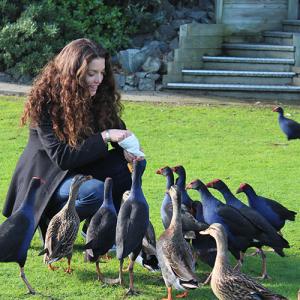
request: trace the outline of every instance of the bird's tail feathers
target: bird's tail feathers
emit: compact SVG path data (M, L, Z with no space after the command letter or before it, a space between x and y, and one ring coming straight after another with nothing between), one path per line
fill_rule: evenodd
M195 289L199 287L199 283L196 281L192 279L193 280L188 281L184 281L180 280L180 283L184 288L189 289Z

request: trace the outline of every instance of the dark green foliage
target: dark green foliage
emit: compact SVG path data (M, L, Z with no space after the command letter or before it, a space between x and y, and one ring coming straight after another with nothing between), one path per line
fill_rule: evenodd
M31 1L13 1L9 2L0 0L0 71L6 71L13 75L14 79L19 79L23 75L35 76L51 57L57 53L66 44L74 39L86 37L102 43L105 47L113 53L128 45L128 35L133 31L133 27L129 25L120 8L107 6L101 1L66 0L66 1L53 0Z

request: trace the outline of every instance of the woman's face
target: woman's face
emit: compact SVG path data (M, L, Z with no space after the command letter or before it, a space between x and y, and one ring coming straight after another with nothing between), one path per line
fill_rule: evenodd
M98 87L101 83L102 82L105 71L105 59L103 58L94 58L88 65L88 69L85 78L86 83L88 87L90 94L90 96L94 96L96 93Z

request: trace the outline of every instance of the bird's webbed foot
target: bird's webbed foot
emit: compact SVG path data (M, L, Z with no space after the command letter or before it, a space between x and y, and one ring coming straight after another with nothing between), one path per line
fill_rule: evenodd
M124 295L129 296L137 296L141 294L140 292L131 288L129 288L126 292L126 294Z

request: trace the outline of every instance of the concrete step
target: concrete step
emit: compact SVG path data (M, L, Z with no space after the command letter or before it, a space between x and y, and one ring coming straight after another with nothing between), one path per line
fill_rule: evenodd
M264 100L280 101L295 103L300 103L300 86L280 85L259 85L237 84L204 84L188 83L178 82L176 83L168 83L166 86L167 89L194 90L198 90L200 94L216 95L217 96L239 98L247 99Z
M295 64L295 59L267 58L245 57L218 56L203 56L202 58L204 65L204 69L208 69L231 70L237 70L260 71L270 71L287 72L291 70L291 66Z
M251 71L223 70L203 70L182 69L183 79L184 82L195 83L203 83L236 84L280 84L278 85L292 84L293 78L296 74L295 72L273 72Z
M281 23L283 23L283 29L284 31L293 32L300 32L300 20L285 20Z
M230 56L254 57L258 57L265 58L263 57L275 58L279 58L294 59L295 46L285 45L260 44L227 43L224 43L222 46L225 53Z
M292 32L276 31L265 31L263 34L264 40L266 44L287 45L293 45L293 34Z

